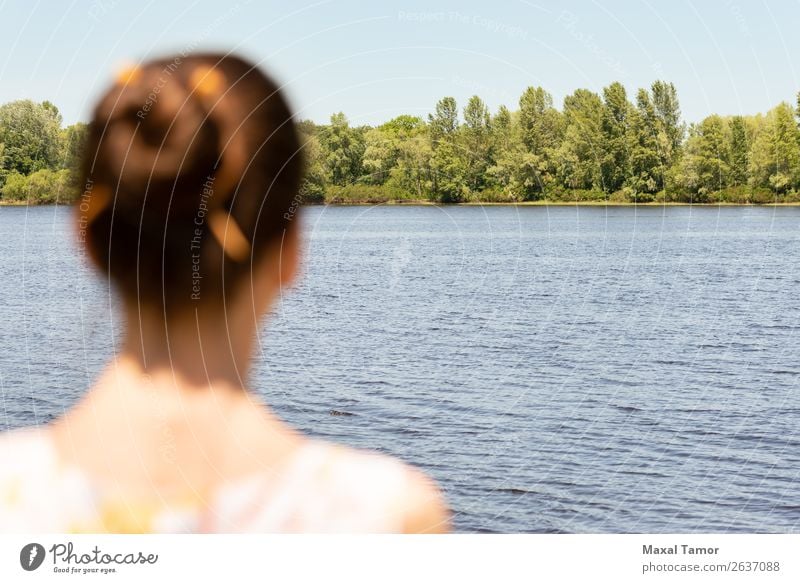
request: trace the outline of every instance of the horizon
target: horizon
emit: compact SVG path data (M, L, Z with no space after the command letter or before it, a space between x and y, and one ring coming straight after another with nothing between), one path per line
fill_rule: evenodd
M26 98L54 103L63 115L65 125L88 120L90 106L121 65L169 53L230 49L258 62L284 85L298 118L327 125L331 114L342 111L353 125L377 126L403 113L426 118L440 98L452 95L462 109L471 95L480 95L494 114L501 104L516 111L519 97L527 86L540 86L552 94L555 107L561 109L564 97L580 87L599 93L612 82L620 81L633 99L637 89L660 79L676 85L684 122L695 123L714 113L722 116L762 114L784 101L792 104L800 84L791 56L800 46L790 27L799 11L797 6L739 6L731 2L698 6L688 3L655 7L644 1L628 7L614 1L602 4L506 2L491 12L477 3L411 1L376 7L324 0L289 9L272 2L258 6L247 0L222 8L204 0L188 7L155 7L153 0L142 6L123 5L113 0L95 0L47 10L12 0L4 6L20 16L0 23L0 43L7 57L0 67L0 103ZM156 27L145 24L156 17Z

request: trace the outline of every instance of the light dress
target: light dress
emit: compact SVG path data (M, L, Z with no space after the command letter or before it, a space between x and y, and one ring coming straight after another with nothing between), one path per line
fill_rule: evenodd
M407 465L394 458L369 451L346 448L321 440L306 440L280 469L273 472L263 470L220 486L207 495L189 494L167 500L151 496L146 499L112 497L104 493L81 468L60 463L50 436L40 428L26 428L0 433L0 533L212 533L216 532L321 533L384 533L403 532L403 518L400 511L412 476Z

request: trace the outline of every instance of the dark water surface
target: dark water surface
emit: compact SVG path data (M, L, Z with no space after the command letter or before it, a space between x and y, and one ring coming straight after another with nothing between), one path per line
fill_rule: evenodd
M692 207L443 207L307 208L304 225L309 249L303 283L281 300L263 334L255 388L286 420L310 434L393 453L430 471L445 488L460 531L543 532L800 532L800 318L800 208ZM121 321L110 318L104 285L81 269L65 208L0 208L0 347L1 429L48 421L76 400L111 352Z

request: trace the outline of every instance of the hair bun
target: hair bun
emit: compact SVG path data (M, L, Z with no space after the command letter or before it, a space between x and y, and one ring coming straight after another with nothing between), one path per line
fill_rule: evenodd
M291 110L278 84L251 62L231 54L211 53L169 56L126 69L100 98L89 128L81 169L81 182L87 186L79 206L79 221L92 261L112 280L128 301L149 307L164 317L189 314L197 304L224 310L231 295L251 276L253 266L268 259L278 261L275 245L295 221L303 167L302 150Z
M105 168L119 178L119 184L125 186L125 192L118 192L117 205L131 203L140 205L145 196L148 208L159 211L168 206L174 211L184 208L196 208L197 198L186 195L188 191L196 191L199 196L202 183L207 179L208 169L213 167L218 156L218 129L210 118L203 104L184 84L177 70L150 68L124 74L118 79L118 98L104 101L107 111L97 111L97 118L107 120L103 151Z

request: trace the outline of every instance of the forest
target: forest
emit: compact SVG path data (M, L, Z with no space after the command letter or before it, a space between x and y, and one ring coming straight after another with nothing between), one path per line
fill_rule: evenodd
M345 204L396 202L472 203L571 202L654 203L800 203L800 93L794 105L783 101L765 114L728 116L712 115L689 125L682 119L677 90L671 82L655 81L649 89L639 89L632 100L621 83L611 83L600 94L581 88L566 97L558 110L551 94L541 87L527 87L514 110L502 106L493 114L481 98L473 95L461 109L453 97L442 97L427 118L403 114L378 126L352 125L344 113L334 113L326 126L308 120L297 123L308 169L300 192L307 203ZM22 204L68 203L78 194L77 169L87 128L82 122L65 127L55 104L22 100L0 105L0 202Z

